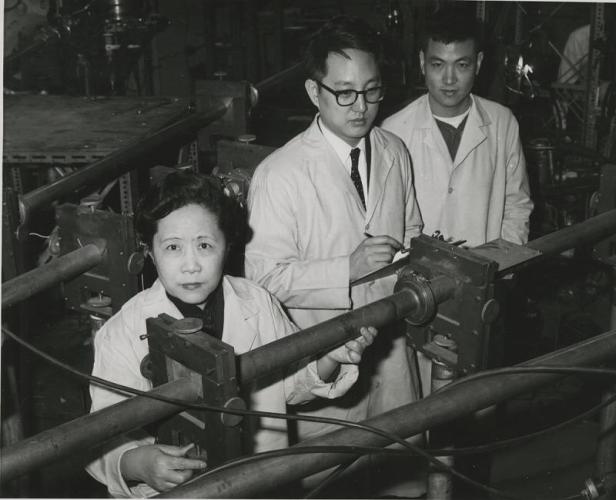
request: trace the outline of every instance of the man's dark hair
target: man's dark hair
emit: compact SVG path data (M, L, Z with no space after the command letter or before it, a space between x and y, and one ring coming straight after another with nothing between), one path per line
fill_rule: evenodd
M153 185L140 201L136 210L135 227L140 240L151 248L153 238L158 229L158 222L175 210L191 204L199 205L209 210L217 219L219 228L223 232L228 246L241 246L249 233L246 211L238 202L225 194L220 179L188 171L176 171L167 175L159 182Z
M373 28L360 18L346 16L338 16L331 19L312 35L307 46L304 59L304 66L307 78L320 80L326 75L327 69L326 61L330 53L335 53L348 58L345 49L354 49L364 51L373 55L379 68L382 62L383 52L380 38Z
M459 7L450 6L440 9L427 19L422 31L421 42L421 48L425 53L427 49L429 40L449 44L455 42L460 42L471 40L474 42L475 54L483 50L482 26L472 13Z

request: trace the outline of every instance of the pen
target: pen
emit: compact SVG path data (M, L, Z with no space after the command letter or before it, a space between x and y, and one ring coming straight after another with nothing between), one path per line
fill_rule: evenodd
M398 251L401 253L407 253L412 249L409 247L407 248L403 248ZM369 238L371 238L374 236L369 233L365 232L364 231L364 235Z

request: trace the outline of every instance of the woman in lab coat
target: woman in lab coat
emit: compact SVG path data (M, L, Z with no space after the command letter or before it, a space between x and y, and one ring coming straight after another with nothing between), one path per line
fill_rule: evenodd
M140 204L136 220L136 227L157 269L158 278L152 287L141 292L131 299L96 334L93 375L147 392L153 384L140 373L140 363L148 353L147 341L140 337L146 332L146 319L165 313L177 319L187 315L204 319L208 332L234 347L236 354L241 354L295 332L297 328L288 320L279 303L260 287L245 279L223 275L223 269L230 247L242 237L246 223L238 206L224 195L219 183L214 179L186 172L174 172L152 189ZM154 437L142 432L122 436L105 445L100 457L87 466L88 473L107 486L111 495L118 497L145 497L170 489L190 478L195 470L206 468L206 462L185 456L190 448L157 444ZM373 328L362 328L361 336L318 359L290 368L283 377L253 385L249 403L250 409L285 413L286 404L298 404L318 397L335 398L345 393L355 383L362 352L372 341L376 332ZM285 421L261 418L252 445L257 452L288 445ZM126 397L98 385L91 385L92 412L116 403Z

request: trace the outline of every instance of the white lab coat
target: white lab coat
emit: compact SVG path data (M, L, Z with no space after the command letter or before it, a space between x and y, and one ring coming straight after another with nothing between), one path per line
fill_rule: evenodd
M590 42L590 25L588 24L571 31L563 50L563 55L559 65L557 82L561 83L574 84L586 78L585 69L588 63L588 57Z
M394 293L395 276L349 288L349 256L366 237L364 233L392 236L408 246L411 238L421 233L421 221L415 200L410 159L401 141L390 133L374 128L370 134L372 154L367 204L364 210L356 189L339 158L321 133L315 118L309 128L265 159L257 168L251 182L248 199L250 224L255 234L245 250L246 276L264 286L282 302L297 325L306 328ZM381 357L374 365L375 374L364 362L360 370L360 380L366 375L365 385L358 384L344 397L309 412L303 406L300 412L358 421L415 400L405 340L399 328L395 337L381 332L367 354ZM302 439L336 428L308 422L299 422L299 432ZM384 342L388 345L379 356L376 345Z
M509 109L495 102L473 95L474 104L468 117L454 162L451 157L441 133L432 115L427 94L420 97L384 121L382 126L402 138L411 154L414 170L417 199L424 223L424 233L431 235L438 230L447 238L454 240L466 240L468 246L476 246L498 238L521 244L528 242L529 217L533 207L531 199L524 155L519 137L519 130L517 121Z
M125 304L97 333L95 339L95 357L93 375L144 391L152 390L152 383L140 374L140 363L148 352L148 342L138 337L146 332L145 319L165 313L176 318L183 317L173 303L169 300L161 283L157 280L152 287L139 293ZM289 321L278 302L260 287L245 279L226 276L222 279L225 307L222 341L233 346L236 354L241 354L295 332L297 328ZM356 381L358 372L357 365L342 365L337 380L332 383L326 383L319 379L316 369L316 361L312 361L291 373L285 378L281 377L272 383L272 377L267 377L268 386L259 385L253 393L248 407L255 410L285 413L287 404L298 404L317 397L334 398L344 394ZM124 436L112 441L105 449L102 456L87 466L87 470L94 478L107 485L110 494L116 497L141 497L155 495L156 491L144 484L129 488L120 474L120 460L123 453L138 446L153 443L155 439L144 434L139 438ZM261 451L288 446L286 421L277 419L261 419L260 426L254 437L254 450ZM123 400L124 396L92 384L90 390L92 400L91 413Z

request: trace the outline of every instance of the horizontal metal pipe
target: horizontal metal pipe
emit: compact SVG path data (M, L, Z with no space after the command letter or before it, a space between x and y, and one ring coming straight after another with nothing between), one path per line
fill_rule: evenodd
M303 67L303 63L298 63L277 73L253 85L260 93L276 87L287 82L291 79L301 74Z
M192 113L176 122L143 138L137 139L125 147L111 154L52 183L38 188L23 195L20 200L20 209L21 221L23 224L31 212L79 189L86 185L105 182L113 179L129 171L135 167L134 160L156 147L170 140L192 133L224 115L227 109L227 104L222 104L206 112L198 113Z
M183 407L140 396L138 396L71 421L4 448L0 448L0 482L4 483L37 468L72 454L92 447L122 433L137 429L149 423L181 411ZM187 377L160 386L151 391L152 394L193 402L201 397L201 377Z
M433 394L412 404L406 405L365 421L364 423L405 438L446 423L555 380L563 376L552 374L513 374L463 383ZM348 455L319 453L265 459L231 468L200 477L158 496L160 498L254 498L275 490L283 484L332 467L348 459ZM616 356L616 331L611 331L596 337L524 363L518 366L548 365L563 366L594 366ZM387 438L357 429L343 428L319 437L300 442L298 446L356 445L361 446L385 446L391 443Z
M127 432L163 417L159 412L178 410L175 406L140 397L122 402L110 407L77 419L16 444L10 448L1 451L2 467L2 481L10 479L49 462L68 455L78 447L86 447L112 436ZM392 296L306 330L297 333L292 336L293 341L289 342L289 337L274 342L238 357L241 381L251 381L256 378L281 369L293 362L322 350L328 349L357 335L357 327L365 325L380 326L403 316L414 307L413 295L406 291L401 291ZM176 392L165 390L164 394L177 399L194 400L198 389L191 382L187 387L185 379L179 379L173 382ZM151 391L157 394L170 383ZM92 433L87 431L90 426Z
M292 335L260 347L246 353L239 357L238 363L241 380L253 380L286 366L303 358L332 348L356 337L359 327L368 325L378 328L388 324L395 320L403 318L412 312L417 306L417 296L408 290L402 290L397 293L303 330Z
M616 233L616 209L613 209L574 225L548 234L529 242L524 246L541 252L543 257L557 254L580 245L589 244L599 241Z
M53 285L69 279L90 269L102 262L105 249L92 243L56 258L49 263L20 275L2 284L2 309L9 307L36 294L41 291Z

